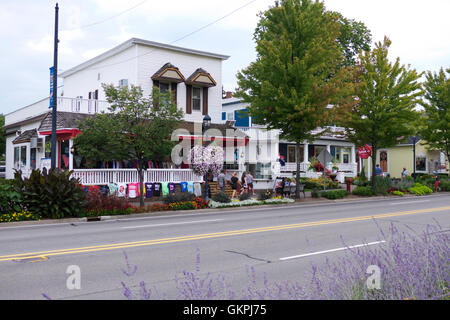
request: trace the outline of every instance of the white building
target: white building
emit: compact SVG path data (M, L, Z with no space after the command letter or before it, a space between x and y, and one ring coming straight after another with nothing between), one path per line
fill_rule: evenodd
M127 85L137 85L142 87L145 95L150 95L153 86L159 87L162 92L171 90L176 98L176 103L184 112L184 127L192 127L185 124L201 123L205 115L210 115L212 124L223 130L221 117L222 103L222 62L230 56L174 46L140 39L133 38L98 56L59 74L64 81L63 89L58 92L57 141L57 164L59 168L75 169L75 176L82 178L83 184L99 184L110 181L133 182L137 178L135 171L128 168L113 170L105 168L89 171L82 168L80 161L73 153L72 138L79 133L76 121L108 109L102 84ZM13 178L14 169L21 169L25 176L31 169L48 167L50 162L51 110L49 106L49 98L45 98L32 104L5 115L6 143L6 178ZM192 181L199 178L193 176L189 169L163 170L168 169L165 164L163 169L149 170L149 179L156 181L175 181L174 174L178 174L179 179ZM125 178L118 178L119 174Z
M246 113L248 105L238 98L233 97L228 91L222 101L222 121L233 121L235 127L249 136L249 142L242 154L240 171L252 171L256 181L255 188L265 188L269 187L274 176L281 176L292 177L296 171L296 146L294 142L280 139L280 130L265 130L263 126L254 124L251 117ZM319 177L323 173L313 172L310 168L310 157L317 157L324 148L333 156L333 162L328 163L326 167L329 171L333 171L334 162L337 167L337 177L342 183L345 177L355 177L359 171L359 158L354 144L348 141L342 133L344 129L336 127L327 127L328 130L311 143L305 142L300 146L301 152L300 167L301 177ZM318 128L315 133L321 133L325 130Z

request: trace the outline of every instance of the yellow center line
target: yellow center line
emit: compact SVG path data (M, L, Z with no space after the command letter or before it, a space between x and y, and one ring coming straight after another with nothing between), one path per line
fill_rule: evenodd
M362 221L367 220L401 216L415 214L450 210L450 206L445 207L433 208L381 214L356 217L326 220L293 224L268 227L252 228L213 233L158 239L130 242L92 246L35 252L0 256L0 261L20 260L34 258L41 258L51 256L79 253L93 252L135 247L187 241L230 236L256 233L291 229L333 224Z

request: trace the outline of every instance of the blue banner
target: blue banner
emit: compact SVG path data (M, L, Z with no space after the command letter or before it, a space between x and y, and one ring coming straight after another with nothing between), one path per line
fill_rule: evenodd
M50 67L49 70L50 68L50 99L49 108L52 108L53 106L53 81L54 67Z

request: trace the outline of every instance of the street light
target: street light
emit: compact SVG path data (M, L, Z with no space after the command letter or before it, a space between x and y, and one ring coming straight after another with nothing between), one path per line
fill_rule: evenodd
M208 139L207 130L210 128L211 124L211 118L209 115L205 115L205 116L203 119L202 128L202 132L205 133L206 133L206 140L205 147L209 146L208 145ZM206 172L205 177L205 201L208 201L208 178L208 172Z

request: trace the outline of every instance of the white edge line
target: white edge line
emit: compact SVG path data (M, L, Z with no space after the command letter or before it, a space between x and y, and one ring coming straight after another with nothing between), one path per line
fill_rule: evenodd
M209 222L222 221L225 219L215 219L211 220L206 220L192 221L186 222L172 223L160 224L142 225L138 226L120 227L123 229L132 229L141 228L152 227L163 226L178 225L187 224L202 223Z
M310 256L316 255L333 252L346 250L354 248L362 247L367 246L374 245L387 242L384 240L380 241L372 242L365 244L360 244L352 246L344 247L333 249L322 251L293 256L278 259L282 261L286 260L295 259Z
M409 204L420 203L425 202L429 202L432 200L418 200L416 201L408 201L398 202L390 203L390 205L394 205Z

